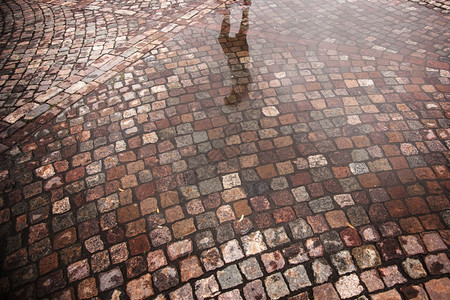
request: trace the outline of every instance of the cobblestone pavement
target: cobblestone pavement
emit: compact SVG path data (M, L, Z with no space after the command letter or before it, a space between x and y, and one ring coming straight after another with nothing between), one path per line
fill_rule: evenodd
M448 253L450 243L449 100L449 15L411 2L372 0L333 1L263 0L249 2L128 0L44 1L5 0L1 4L0 66L1 155L0 160L0 220L1 252L0 295L7 299L111 299L428 299L450 299L450 264Z

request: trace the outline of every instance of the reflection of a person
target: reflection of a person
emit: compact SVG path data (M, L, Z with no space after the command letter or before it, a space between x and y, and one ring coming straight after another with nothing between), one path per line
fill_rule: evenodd
M251 76L249 71L246 66L250 61L249 49L247 41L247 34L249 27L249 11L251 3L250 1L244 0L244 4L242 6L242 16L239 31L234 37L230 37L230 5L226 5L226 9L223 15L223 17L220 34L218 40L228 60L228 64L230 68L232 80L233 84L231 94L224 99L226 104L237 105L242 99L248 95L248 85L251 81Z

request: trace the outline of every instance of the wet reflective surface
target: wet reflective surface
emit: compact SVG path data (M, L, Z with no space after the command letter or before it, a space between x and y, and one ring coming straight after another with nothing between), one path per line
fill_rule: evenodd
M91 49L104 52L83 61L87 66L64 77L48 91L41 83L25 88L35 91L39 86L45 91L20 104L11 91L5 90L1 164L0 233L3 239L0 290L11 298L76 298L187 299L274 299L295 296L299 299L345 299L363 295L377 299L423 296L434 300L448 297L450 202L448 160L449 153L448 98L449 94L448 17L444 14L404 1L352 1L210 2L89 1L76 5L69 1L49 3L48 7L112 19L123 25L106 27L106 32L117 32L114 46ZM10 62L21 56L7 56L4 50L0 56ZM91 33L102 41L101 26ZM14 86L12 77L4 78L4 86ZM31 65L40 57L34 57L27 62ZM13 49L9 40L4 49ZM56 26L62 32L69 29Z

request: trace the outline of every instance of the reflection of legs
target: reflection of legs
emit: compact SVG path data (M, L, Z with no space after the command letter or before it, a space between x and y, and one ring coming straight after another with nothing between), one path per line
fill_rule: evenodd
M227 11L227 12L223 17L220 34L221 37L229 37L230 29L231 28L230 21L230 14L228 10Z
M238 34L243 35L247 35L249 28L249 8L246 8L242 13L242 17L240 25L240 28Z

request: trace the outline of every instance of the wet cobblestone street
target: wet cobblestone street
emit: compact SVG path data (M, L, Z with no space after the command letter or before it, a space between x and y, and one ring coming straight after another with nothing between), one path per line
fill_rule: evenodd
M450 298L450 192L450 101L449 1L357 0L300 1L142 0L4 0L0 5L0 298L11 299L340 299L421 299L440 300Z

